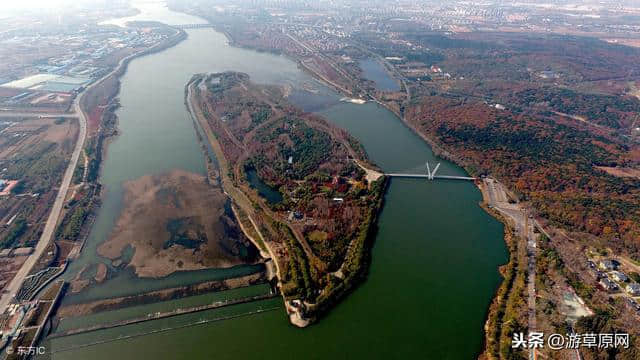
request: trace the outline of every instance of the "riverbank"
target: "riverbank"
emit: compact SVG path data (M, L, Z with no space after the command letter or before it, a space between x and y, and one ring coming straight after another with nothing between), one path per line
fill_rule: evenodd
M186 32L176 28L173 36L151 47L127 56L120 60L116 68L107 75L89 86L80 96L78 108L88 119L95 115L95 108L103 106L104 110L98 118L96 131L89 136L84 145L84 152L85 160L83 165L76 167L74 176L78 183L95 187L96 188L86 193L92 199L85 199L66 213L73 214L77 207L85 204L83 210L86 214L78 233L84 235L72 253L72 257L78 255L84 247L84 243L93 225L95 218L94 214L97 212L105 194L98 180L102 171L102 166L109 144L118 134L118 119L116 112L120 106L117 99L120 89L120 78L125 74L129 64L134 59L156 53L172 47L184 40L187 36ZM60 223L64 224L66 219Z
M461 167L469 174L477 175L471 165L459 156L450 152L440 145L437 140L420 131L418 128L407 119L406 115L372 95L368 94L377 104L385 108L391 112L408 128L430 146L435 155L441 158L448 160ZM284 56L290 58L305 72L309 74L322 83L347 96L352 96L352 93L333 83L303 64L301 60L284 54ZM500 214L491 210L486 206L480 203L480 207L490 215L503 224L506 228L503 240L508 247L511 248L508 232L511 227ZM213 26L225 35L228 39L229 45L243 48L247 48L258 51L265 51L263 50L244 46L239 44L228 31L215 24L210 22ZM490 200L486 196L481 183L474 183L477 189L482 193L484 203L489 204ZM492 303L499 302L498 294L505 285L506 281L503 273L503 280L494 297ZM488 321L492 310L488 308L485 319ZM403 87L405 92L409 92L406 83L402 81ZM283 55L282 52L273 51L274 54ZM489 332L485 332L485 336L488 336ZM407 105L411 99L407 99ZM516 255L510 254L510 258ZM509 263L503 266L508 267ZM372 52L368 53L378 55Z
M264 359L275 359L310 356L320 359L348 357L355 359L408 358L473 358L481 345L483 319L498 280L497 266L505 260L501 225L476 206L480 195L471 184L447 181L428 182L393 178L385 196L385 206L379 216L379 224L367 279L314 325L302 331L289 324L281 310L177 329L181 324L199 322L202 315L189 315L51 340L51 349L75 349L52 355L56 359L133 359L149 357L168 360L175 357L175 349L187 350L181 355L193 358L254 358L257 348ZM109 194L96 222L96 228L87 244L86 256L92 254L97 240L105 238L112 227L110 216L120 210L120 183L150 173L161 173L177 167L206 174L195 162L202 165L201 151L183 104L184 88L192 74L233 69L248 73L260 83L292 84L299 87L315 81L285 58L228 47L223 35L208 29L189 31L189 39L175 48L132 64L127 76L123 78L120 116L123 132L110 148L103 180ZM358 105L338 102L335 94L325 87L317 85L321 92L330 92L329 107L314 107L334 124L346 129L362 142L371 158L386 172L398 171L436 160L428 146L386 110L373 103ZM103 297L106 292L133 293L145 288L190 283L195 274L155 281L117 276L69 300L80 302ZM282 307L280 298L228 310L234 313L251 313L257 308ZM112 322L125 316L124 309L102 314L99 322ZM139 315L171 309L148 304L135 309ZM448 174L463 175L458 167L443 160L440 172ZM290 99L303 108L312 95L300 94ZM107 343L97 342L143 333L148 335ZM96 263L93 256L78 259L75 265ZM146 91L144 85L151 79L157 82L153 92ZM225 313L204 315L205 319L226 317ZM176 23L172 14L157 18ZM67 321L67 329L81 324ZM172 327L171 332L151 332ZM465 338L465 344L459 345L459 338Z
M117 258L109 263L98 257L98 251L99 245L109 238L112 229L115 224L105 226L103 212L107 212L107 219L114 214L119 214L122 206L120 199L121 195L114 194L114 188L118 193L125 190L119 186L129 179L113 181L113 177L122 174L118 169L111 169L107 175L103 165L113 162L111 151L111 145L117 144L116 149L120 147L121 139L126 139L131 135L130 131L122 132L118 119L119 115L126 114L132 107L128 104L121 108L118 101L121 91L121 79L127 74L131 75L128 70L133 60L151 57L177 45L187 38L187 33L183 30L171 28L172 36L164 41L150 48L145 49L122 59L116 69L102 81L97 84L96 89L89 97L95 99L108 94L107 101L111 104L101 117L101 127L88 144L88 152L91 156L88 182L84 185L97 188L92 197L101 207L88 209L83 228L80 233L86 235L81 238L76 247L73 258L72 269L67 271L66 277L69 281L75 279L74 274L86 271L83 279L76 279L82 283L87 281L94 283L93 271L100 270L105 263L107 267L106 278L86 288L84 293L72 294L73 302L82 301L86 298L91 299L97 299L95 294L102 293L97 298L108 296L105 291L108 284L115 282L120 284L124 281L132 287L137 287L131 273L125 267L130 259L135 257L134 249L128 246L122 253L122 259ZM206 265L213 265L208 262L201 264L188 264L178 259L173 259L170 269L163 265L155 270L151 268L137 268L139 273L149 277L157 283L163 283L174 284L176 278L186 278L180 271L186 268L199 269ZM225 277L231 274L245 274L248 270L235 267L226 269L208 268L207 272L214 278L219 278L218 273L223 273ZM188 160L195 165L185 168L179 164L186 164L182 160L161 173L167 173L177 168L182 169L194 174L200 173L199 168L205 164L196 167L197 159ZM176 222L174 241L182 241L181 234L190 231ZM220 228L228 229L229 225L233 225L233 221L228 223L226 216L215 230L218 235ZM194 275L194 279L185 283L207 280L203 270ZM186 135L191 135L193 130L188 123L183 127L189 132L182 132ZM225 260L223 265L234 265L237 261L229 262ZM235 246L225 247L225 250L236 251ZM168 276L165 278L157 278L158 274ZM244 257L244 250L236 252ZM80 201L75 204L80 205L88 202ZM239 231L234 227L231 232L235 233ZM249 255L254 256L255 251L251 251ZM184 225L187 221L178 220ZM126 159L125 166L130 163ZM85 100L85 106L90 102ZM69 214L75 213L70 210ZM153 286L157 288L162 286Z
M192 95L194 87L199 85L203 75L194 75L186 85L184 94L185 98L185 104L195 126L201 140L206 141L214 155L216 163L218 167L219 182L227 196L236 204L231 205L239 207L246 215L249 220L249 224L244 224L241 228L245 234L254 244L259 249L264 249L269 254L268 258L272 259L276 269L275 276L279 287L279 283L282 276L281 265L276 256L282 249L274 244L266 240L256 222L255 206L247 196L239 189L234 184L230 177L232 171L229 165L219 142L203 115L195 105ZM210 154L205 153L209 162L210 165L213 161ZM251 228L260 236L260 242L256 239ZM299 322L296 326L303 327L309 325L303 322ZM286 298L282 294L283 302L287 304ZM210 170L208 173L213 174Z

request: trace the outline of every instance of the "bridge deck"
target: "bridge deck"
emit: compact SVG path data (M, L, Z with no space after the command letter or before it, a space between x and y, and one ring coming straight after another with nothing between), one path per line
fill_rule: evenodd
M214 26L213 25L208 23L204 23L202 24L188 24L172 25L173 27L181 29L190 29L207 28L211 28Z
M384 175L391 177L410 178L418 178L429 179L429 176L425 174L412 174L392 173L388 173ZM473 181L477 179L473 177L458 176L436 175L432 177L435 179L443 179L460 180L464 180Z

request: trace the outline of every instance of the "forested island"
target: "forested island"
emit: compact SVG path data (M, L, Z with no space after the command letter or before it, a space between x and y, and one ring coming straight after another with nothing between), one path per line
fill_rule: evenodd
M303 327L312 322L351 289L366 275L372 237L386 182L384 176L368 163L365 152L357 141L344 131L332 125L319 116L303 112L284 101L284 89L276 86L264 86L251 83L248 76L241 73L228 72L219 74L194 76L187 87L187 103L198 125L211 145L220 168L220 179L233 204L233 208L247 236L253 240L265 256L273 259L279 287L293 324Z

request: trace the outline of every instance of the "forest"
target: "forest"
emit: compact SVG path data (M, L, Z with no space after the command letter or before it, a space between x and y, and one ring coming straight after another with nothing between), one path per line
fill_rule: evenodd
M555 111L576 116L581 116L592 123L616 129L631 126L640 113L640 100L634 97L627 96L623 97L611 95L582 93L565 88L559 88L548 86L537 88L530 88L522 91L512 92L505 102L525 107L531 107L540 106Z
M576 232L584 232L603 239L607 244L640 259L640 183L632 178L616 177L598 169L597 166L638 166L626 155L632 150L629 146L611 137L580 129L549 118L497 110L481 102L464 101L437 96L423 98L420 105L408 108L408 120L421 130L435 138L446 148L461 156L467 169L475 175L492 175L505 183L525 201L529 201L541 216L560 226Z

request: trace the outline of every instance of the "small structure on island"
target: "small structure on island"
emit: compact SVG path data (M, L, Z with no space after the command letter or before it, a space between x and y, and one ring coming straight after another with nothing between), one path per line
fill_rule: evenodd
M297 220L301 220L304 218L304 214L302 212L298 211L290 211L288 216L288 220L290 221Z
M630 284L628 284L625 289L625 291L633 296L640 296L640 284L634 283Z

